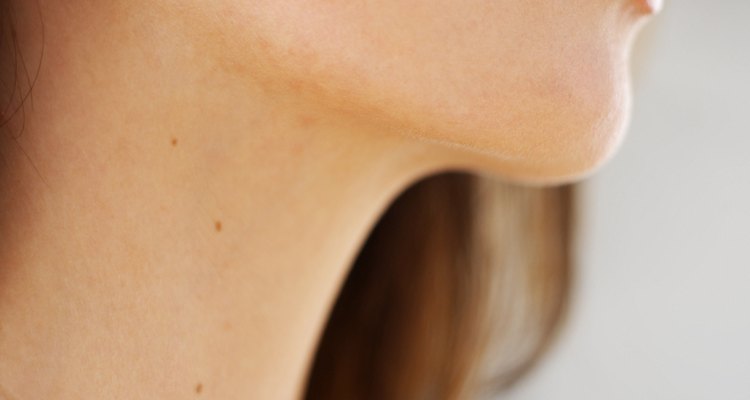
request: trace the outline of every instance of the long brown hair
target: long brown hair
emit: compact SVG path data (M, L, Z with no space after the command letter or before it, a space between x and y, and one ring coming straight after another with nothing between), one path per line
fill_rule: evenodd
M396 200L375 227L353 266L330 316L308 378L306 399L461 399L490 397L516 381L537 360L549 343L564 312L571 274L571 255L573 191L571 187L533 188L509 185L495 179L460 173L447 173L426 179L411 187Z

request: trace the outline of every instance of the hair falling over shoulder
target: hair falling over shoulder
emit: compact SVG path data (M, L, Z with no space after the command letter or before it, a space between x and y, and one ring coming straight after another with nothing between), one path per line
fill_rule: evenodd
M451 173L428 178L413 186L399 197L375 227L354 265L335 305L320 343L308 380L306 399L479 399L494 396L513 383L531 367L548 346L564 313L570 281L573 216L573 189L569 186L546 188L526 188L461 173Z

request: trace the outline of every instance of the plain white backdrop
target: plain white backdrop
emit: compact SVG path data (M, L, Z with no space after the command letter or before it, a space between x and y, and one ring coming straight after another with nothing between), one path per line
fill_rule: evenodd
M662 14L651 21L636 45L633 119L627 138L615 158L583 186L582 217L580 229L579 261L571 313L557 343L540 367L507 397L514 400L525 400L750 399L750 1L738 0L706 1L668 1Z

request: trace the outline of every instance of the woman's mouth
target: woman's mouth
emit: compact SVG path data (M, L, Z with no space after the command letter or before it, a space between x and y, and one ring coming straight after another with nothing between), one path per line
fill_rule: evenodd
M663 4L663 0L637 0L639 8L643 10L646 13L651 14L655 14L659 12L662 8Z

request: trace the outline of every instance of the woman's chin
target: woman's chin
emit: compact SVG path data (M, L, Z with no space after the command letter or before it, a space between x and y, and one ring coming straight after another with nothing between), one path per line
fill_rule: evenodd
M455 121L452 125L454 131L436 135L434 130L430 136L438 143L462 153L457 159L460 165L479 173L496 175L511 181L527 184L559 184L570 183L586 178L598 170L613 157L625 136L630 109L630 91L627 85L616 85L594 93L590 92L581 94L578 100L545 99L519 112L502 114L494 110L477 108L474 118L464 118L462 122Z

